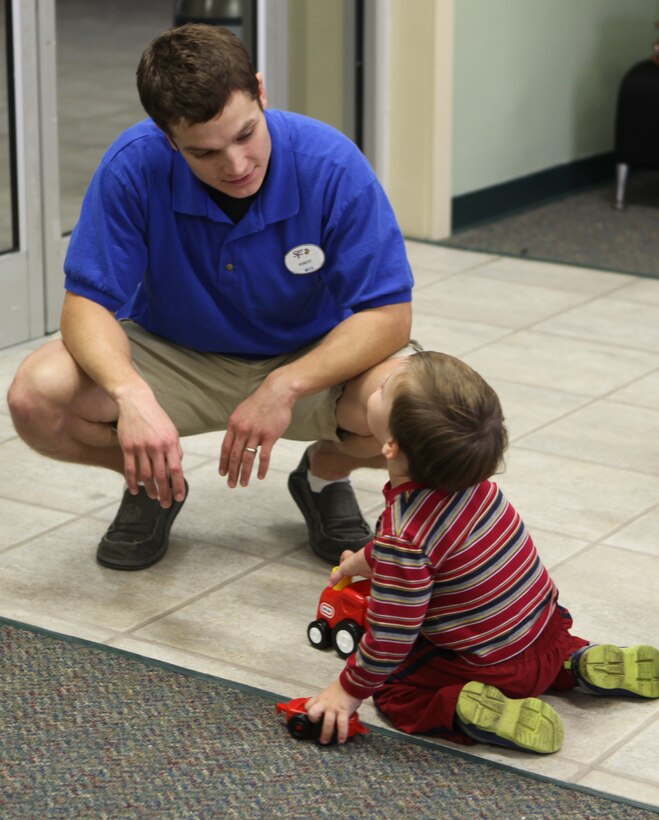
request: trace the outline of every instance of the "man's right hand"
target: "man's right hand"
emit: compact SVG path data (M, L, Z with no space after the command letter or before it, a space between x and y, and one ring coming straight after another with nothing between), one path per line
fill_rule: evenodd
M118 399L119 415L117 423L117 433L124 459L124 472L129 491L136 495L138 491L138 481L143 481L147 493L152 500L158 498L162 507L171 507L172 497L181 502L185 497L185 488L182 464L183 453L177 429L157 401L150 388L145 384L139 388L133 387Z

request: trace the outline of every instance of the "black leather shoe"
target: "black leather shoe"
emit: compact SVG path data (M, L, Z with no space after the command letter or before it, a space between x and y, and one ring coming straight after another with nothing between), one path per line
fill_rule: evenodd
M294 500L304 516L308 529L310 546L313 552L321 558L334 566L338 564L342 553L347 549L357 551L373 538L373 533L361 513L351 485L347 482L332 483L318 493L312 492L307 477L309 463L306 450L298 467L289 475L288 488Z
M158 500L153 500L149 498L144 487L140 485L138 495L133 495L126 489L117 515L98 545L97 554L97 561L107 567L123 570L135 570L145 568L155 563L163 557L168 547L170 529L185 500L180 502L172 500L172 505L166 509L162 508ZM186 499L188 494L188 485L185 481Z

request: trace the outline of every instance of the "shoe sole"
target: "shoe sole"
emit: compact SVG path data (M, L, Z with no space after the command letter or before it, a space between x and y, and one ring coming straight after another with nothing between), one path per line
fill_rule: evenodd
M456 711L464 732L477 741L543 754L550 754L559 750L563 742L564 732L561 718L551 706L536 698L512 699L507 697L495 687L478 682L470 682L463 687L457 703Z
M652 699L659 698L659 650L649 645L637 645L629 647L621 647L605 644L588 647L580 657L578 663L578 670L582 685L593 694L613 696L635 696Z

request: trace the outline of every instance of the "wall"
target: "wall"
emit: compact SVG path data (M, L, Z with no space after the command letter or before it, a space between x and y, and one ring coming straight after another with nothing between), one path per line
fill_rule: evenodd
M455 5L452 190L453 197L612 150L616 94L621 77L630 66L649 55L656 36L654 24L659 18L659 0L459 0Z

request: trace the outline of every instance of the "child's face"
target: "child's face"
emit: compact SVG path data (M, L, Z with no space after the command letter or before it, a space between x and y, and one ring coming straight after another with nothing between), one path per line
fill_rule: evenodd
M372 393L367 402L366 412L368 425L372 433L382 446L392 438L389 429L389 420L394 396L396 379L405 360L402 360L400 365L390 372L376 391Z

